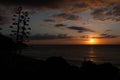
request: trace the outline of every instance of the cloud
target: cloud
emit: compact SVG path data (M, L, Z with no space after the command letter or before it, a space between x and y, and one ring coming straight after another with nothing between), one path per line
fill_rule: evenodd
M81 12L86 11L90 9L90 6L86 3L84 3L80 2L82 3L77 3L70 7L70 11L76 13L77 12Z
M64 10L69 9L71 10L71 8L74 12L74 10L77 11L83 11L95 8L106 6L109 4L114 3L120 3L120 1L118 0L0 0L0 4L5 5L5 6L8 5L6 6L11 5L13 6L14 4L15 6L18 5L16 6L20 5L27 6L27 7L31 7L39 9L44 8L44 9L47 8L51 9L49 8L54 9L60 9Z
M105 30L105 32L109 32L113 30L110 29L106 29L108 30Z
M106 34L100 34L100 37L97 38L118 38L119 36L118 35Z
M95 32L95 31L84 27L72 26L70 27L66 27L69 29L78 31L79 33L86 32Z
M78 20L80 17L76 15L72 14L62 13L58 14L54 14L53 17L58 18L60 18L68 20Z
M48 22L55 22L55 20L51 19L46 19L43 21Z
M1 0L0 3L6 5L19 5L30 6L28 7L32 6L30 7L44 8L54 8L52 9L60 8L66 5L63 4L69 5L67 4L71 4L71 1L69 0L10 0L4 1L6 0ZM61 6L62 3L63 6ZM75 0L77 1L79 0ZM72 0L72 2L73 2L73 1Z
M60 7L68 5L73 4L82 3L95 4L93 5L98 4L104 3L103 2L103 0L0 0L0 3L3 4L9 4L16 5L14 4L18 5L19 4L33 6L44 6L53 8L58 7ZM61 5L62 3L62 6Z
M79 16L71 14L66 14L68 10L68 12L82 12L87 10L91 10L95 9L94 10L92 14L94 19L101 20L101 21L108 20L116 21L120 21L120 7L119 9L120 5L120 0L0 0L0 9L2 9L4 5L5 8L3 9L7 10L7 8L14 7L21 5L25 8L30 9L28 10L33 10L34 12L34 9L40 10L43 9L53 9L57 10L56 9L62 10L66 13L59 14L55 17L62 18L69 20L78 20L79 18L82 19ZM111 11L110 7L114 7ZM4 14L3 12L0 13ZM3 23L2 21L1 23Z
M80 38L91 38L87 35L83 36L80 36Z
M112 3L120 3L120 0L108 0L105 2Z
M108 29L104 31L104 33L98 35L100 36L95 38L116 38L120 37L120 35L111 34L110 32L113 30L110 29Z
M4 19L6 19L2 16L0 16L0 25L2 25L6 22L5 21Z
M108 39L115 38L119 38L120 36L119 35L107 34L100 34L99 36L89 37L88 35L84 36L80 36L80 38L90 38L103 39Z
M64 24L56 24L55 27L63 27L67 25Z
M4 5L5 7L6 5L9 6L9 5L14 6L12 5L16 6L20 5L25 6L28 8L28 6L31 10L31 8L44 9L60 9L66 11L70 10L69 11L77 12L84 11L94 8L106 6L108 3L109 1L109 4L115 2L113 3L118 3L117 0L116 1L112 1L112 0L111 1L107 0L0 0L0 4Z
M98 36L89 37L88 35L80 36L80 38L91 38L104 39L117 38L119 38L120 36L120 35L111 34L110 32L113 30L110 29L108 29L103 32L104 33L98 34Z
M8 24L9 23L9 19L7 13L5 11L0 9L0 25Z
M79 3L74 5L75 7L84 8L89 7L89 5L85 3Z
M46 34L40 35L42 34L38 34L31 36L30 39L35 40L43 40L56 39L69 39L73 37L71 36L66 35L68 34L62 34L54 35Z
M111 4L103 8L94 9L92 13L94 19L102 21L108 20L115 21L120 21L120 4Z

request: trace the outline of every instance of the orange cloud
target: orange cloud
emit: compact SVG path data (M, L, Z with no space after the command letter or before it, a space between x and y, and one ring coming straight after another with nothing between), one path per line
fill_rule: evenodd
M107 0L107 2L114 3L119 3L120 5L120 0Z

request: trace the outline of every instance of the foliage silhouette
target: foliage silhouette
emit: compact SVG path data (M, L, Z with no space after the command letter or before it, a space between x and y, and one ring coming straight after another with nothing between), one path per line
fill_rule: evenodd
M13 33L9 35L15 37L15 41L17 46L17 51L20 55L21 54L22 48L23 47L25 47L24 41L25 42L26 40L27 42L30 34L29 30L31 30L31 28L27 26L29 26L29 24L28 24L30 20L29 21L30 18L28 16L28 12L22 11L22 7L20 7L16 10L16 14L14 15L13 16L12 22L13 20L12 26L9 27L12 28L11 32Z

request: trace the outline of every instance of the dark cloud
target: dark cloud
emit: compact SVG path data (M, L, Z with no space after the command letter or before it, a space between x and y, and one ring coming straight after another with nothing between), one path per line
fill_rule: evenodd
M111 34L112 29L111 31L111 29L108 29L104 31L105 32L99 35L105 38L118 38L120 36L113 34Z
M55 27L63 27L67 25L64 24L56 24Z
M97 5L100 6L100 4L103 4L103 0L0 0L1 5L2 4L6 4L6 5L10 4L15 5L22 4L20 5L34 6L44 7L55 8L64 7L72 4L85 3L89 4L90 5L94 5L94 7L96 3L97 4L96 7ZM81 6L79 7L83 7L85 6Z
M95 9L92 13L94 19L102 21L108 20L115 21L120 21L120 4L111 4L103 8L101 8Z
M105 39L115 38L119 38L120 36L118 35L110 34L104 33L102 34L98 35L100 36L92 37L92 38Z
M53 17L66 19L69 20L78 20L80 17L76 15L72 14L60 13L61 14L57 14L53 15Z
M11 5L11 7L15 7L21 5L25 7L25 8L29 8L31 10L35 10L32 8L38 9L36 10L43 9L59 9L61 10L75 12L73 11L77 12L75 11L80 12L85 11L91 9L95 9L92 14L94 18L94 19L103 20L101 21L108 20L120 21L120 7L119 9L120 5L120 0L0 0L0 4L0 8L4 8L2 7L1 6L2 6L6 7L6 11ZM63 13L61 14L56 15L56 17L61 18L63 18L69 20L78 20L80 17L76 15ZM110 7L113 6L113 8L111 11ZM3 14L5 13L0 12ZM2 21L1 23L3 23Z
M0 10L0 25L8 24L9 23L9 19L7 14L4 10Z
M83 2L79 3L74 4L76 5L71 6L70 10L73 12L82 12L90 9L90 6L86 3L81 3Z
M87 35L85 36L80 36L80 38L91 38Z
M1 15L0 17L0 25L3 25L4 23L4 19Z
M119 3L120 1L118 0L0 0L0 4L7 6L5 5L9 6L7 5L18 5L16 6L20 5L30 7L41 9L41 8L45 8L58 9L66 10L67 9L72 9L74 12L74 10L77 11L83 11L94 8L102 7L112 3Z
M115 38L119 38L120 36L119 35L107 34L101 34L98 36L90 37L86 35L87 36L80 36L80 38L91 38L102 39L106 39Z
M48 22L55 22L55 20L51 19L46 19L43 21Z
M72 26L67 28L69 28L69 29L78 31L79 33L86 32L95 32L95 31L84 27Z
M120 36L109 34L100 34L101 37L99 38L118 38Z
M72 38L72 36L68 36L67 34L62 34L54 35L46 34L40 35L42 34L38 34L31 36L30 39L35 40L43 40L56 39L65 39Z
M110 29L106 29L108 30L105 30L105 32L109 32L113 30Z
M75 7L85 8L90 6L89 5L85 3L79 3L74 5L76 6Z
M120 37L119 35L115 35L110 33L112 30L110 29L108 29L104 31L105 32L99 35L101 36L97 38L116 38Z
M57 7L57 4L62 1L64 0L59 1L61 0L55 1L57 0L8 0L4 1L6 0L1 0L0 3L6 5L20 5L31 6L44 7L51 7L52 8Z

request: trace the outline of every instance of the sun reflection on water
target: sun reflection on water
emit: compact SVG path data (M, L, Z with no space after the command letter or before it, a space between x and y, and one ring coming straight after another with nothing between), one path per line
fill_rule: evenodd
M96 57L94 47L91 47L88 52L87 59L91 61L96 62Z

